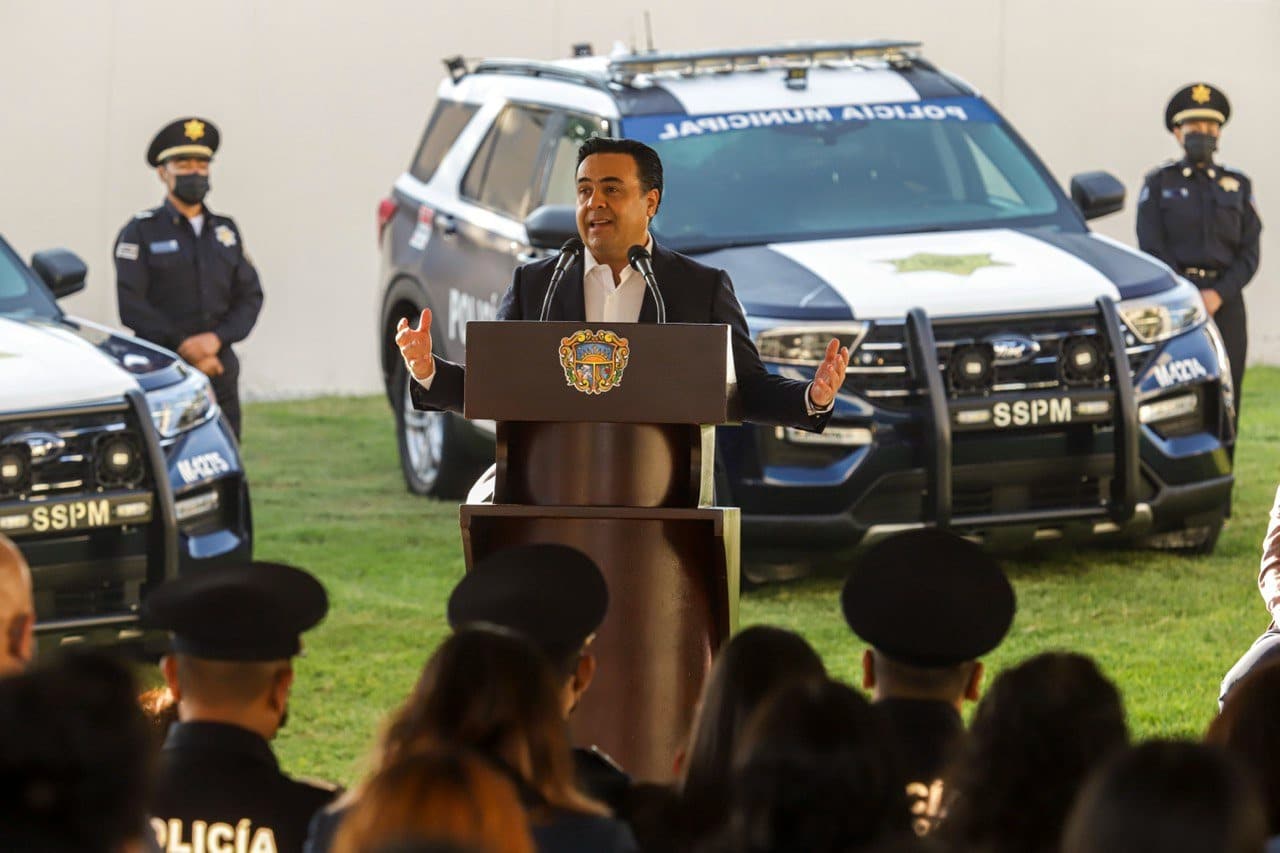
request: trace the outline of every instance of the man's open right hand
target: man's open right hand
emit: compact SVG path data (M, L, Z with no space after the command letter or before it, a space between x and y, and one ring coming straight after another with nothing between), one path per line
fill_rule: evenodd
M395 341L405 362L408 371L417 381L424 381L434 374L434 360L432 356L431 325L431 309L423 308L417 330L411 328L407 318L402 318L397 325Z

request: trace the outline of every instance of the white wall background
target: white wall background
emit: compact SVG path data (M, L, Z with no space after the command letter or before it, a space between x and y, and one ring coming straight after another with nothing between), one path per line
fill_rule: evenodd
M685 49L749 45L799 39L919 38L930 58L979 87L1007 115L1063 182L1080 170L1107 169L1125 181L1130 193L1125 211L1096 223L1100 231L1133 243L1134 202L1145 170L1177 152L1161 118L1167 97L1187 81L1204 79L1226 90L1236 111L1221 145L1221 158L1254 177L1264 224L1280 190L1280 162L1269 143L1280 136L1276 88L1280 80L1280 0L807 0L803 2L668 0L593 5L565 0L237 0L191 5L153 0L0 0L0 230L24 257L42 248L65 246L83 256L90 268L89 288L65 303L78 315L116 324L112 245L116 232L133 212L159 203L163 190L143 158L153 132L182 113L208 115L224 136L213 174L212 208L237 218L268 294L259 324L243 348L245 393L255 396L376 391L379 383L373 337L378 300L375 206L407 163L425 123L446 55L559 57L580 40L605 53L616 38L643 45L642 8L649 8L657 48ZM1249 289L1252 361L1280 362L1280 334L1266 322L1280 304L1280 287L1267 276L1280 245L1280 228L1263 231L1263 267Z

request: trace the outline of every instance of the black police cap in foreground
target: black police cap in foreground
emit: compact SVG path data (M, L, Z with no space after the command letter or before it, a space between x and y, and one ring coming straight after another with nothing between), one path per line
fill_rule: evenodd
M1231 111L1230 103L1222 91L1205 83L1194 83L1186 86L1174 94L1167 105L1165 113L1166 129L1171 130L1186 121L1200 119L1215 121L1221 125L1226 123L1230 117Z
M160 130L149 145L147 153L147 161L150 166L157 166L169 159L177 157L199 157L211 159L219 146L220 134L216 126L205 118L189 117L176 120Z
M160 586L144 601L142 619L145 627L169 630L173 634L172 651L199 658L232 661L261 661L289 659L300 651L300 634L320 622L329 610L326 589L309 573L289 565L257 561L242 565L194 572Z
M603 621L608 605L608 593L604 578L595 563L583 553L568 546L552 544L530 544L502 549L481 560L458 583L448 600L447 615L450 626L455 629L467 624L488 623L511 629L528 637L556 662L579 650Z
M1011 625L1015 609L1014 591L996 561L977 545L954 534L934 529L919 529L895 535L870 548L856 564L845 581L841 596L842 611L853 632L880 652L903 663L928 668L944 667L976 659L998 646Z

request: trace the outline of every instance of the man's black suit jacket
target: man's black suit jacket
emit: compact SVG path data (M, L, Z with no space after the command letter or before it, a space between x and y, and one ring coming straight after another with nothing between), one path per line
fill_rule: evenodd
M767 371L749 334L745 317L727 272L703 265L654 243L652 255L654 271L666 308L668 322L726 324L730 327L734 362L745 420L758 423L791 426L819 433L824 428L830 413L809 416L806 404L807 382L783 378ZM517 268L499 307L496 319L502 321L538 319L556 258L548 258ZM411 394L415 407L421 410L446 410L461 413L463 407L465 367L436 357L434 378L428 390L411 380ZM548 319L556 321L585 321L582 261L575 262L566 273L552 299ZM656 308L651 294L646 291L638 321L656 322Z

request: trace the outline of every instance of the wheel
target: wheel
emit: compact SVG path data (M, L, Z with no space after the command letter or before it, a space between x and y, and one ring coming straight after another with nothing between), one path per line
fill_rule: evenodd
M1182 529L1154 534L1147 536L1144 543L1148 548L1176 552L1191 556L1211 555L1215 548L1225 523L1225 511L1219 511L1205 516L1201 516L1192 520Z
M411 493L452 499L463 498L483 466L468 450L458 435L458 417L448 412L420 411L414 408L409 391L409 375L402 362L395 369L392 386L398 390L395 412L399 455L406 487Z

